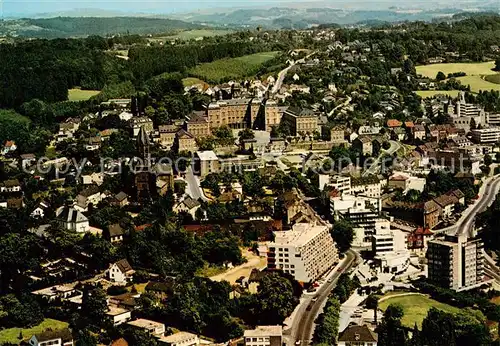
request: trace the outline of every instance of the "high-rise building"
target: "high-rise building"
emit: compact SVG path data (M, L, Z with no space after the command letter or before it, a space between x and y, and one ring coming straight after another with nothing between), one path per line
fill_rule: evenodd
M464 235L462 236L447 236L443 239L435 239L428 242L427 258L428 260L428 277L431 282L442 287L448 288L459 291L475 287L483 283L484 276L483 267L483 242L479 239L469 239Z
M292 231L283 231L275 232L275 241L269 244L269 248L267 260L268 264L268 269L279 269L286 273L291 274L297 281L305 283L312 282L318 279L330 269L338 262L338 253L327 226L308 223L298 223L293 226Z
M473 141L480 144L492 144L497 143L500 139L500 127L489 127L491 128L475 129L471 130L472 138Z

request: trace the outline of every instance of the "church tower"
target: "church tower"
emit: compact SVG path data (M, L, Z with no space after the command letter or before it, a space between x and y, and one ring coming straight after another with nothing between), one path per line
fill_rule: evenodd
M137 149L141 159L142 163L136 168L135 179L135 185L137 192L137 201L141 203L146 203L152 200L152 195L154 194L155 190L154 186L152 186L154 179L152 179L151 165L150 146L150 142L149 137L146 131L144 126L142 126L139 133L137 137Z

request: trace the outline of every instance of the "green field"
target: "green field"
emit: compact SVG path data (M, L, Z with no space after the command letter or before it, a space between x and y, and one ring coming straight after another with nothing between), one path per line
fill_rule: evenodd
M478 92L481 90L496 90L500 91L500 84L497 84L489 82L483 79L483 77L479 76L464 76L466 77L462 77L456 78L461 81L462 85L466 85L464 86L470 85L472 93L473 92Z
M32 328L23 329L19 328L13 328L5 329L0 331L0 344L9 343L14 343L16 344L20 342L18 338L22 330L23 339L25 340L29 339L33 334L40 333L47 329L60 330L68 327L68 323L63 322L56 320L50 319L46 319L40 324Z
M233 79L237 79L254 75L262 64L269 60L273 59L279 52L261 52L263 53L258 53L235 58L230 58L217 60L210 63L201 64L197 66L189 71L190 75L208 81L216 83Z
M220 30L198 29L195 30L191 30L181 31L176 34L167 36L154 37L149 39L151 41L156 42L160 41L180 39L181 40L187 40L194 39L202 37L207 37L220 36L228 34L235 32L231 30Z
M448 63L434 64L418 66L416 68L417 73L429 78L435 78L438 72L443 72L446 76L450 73L461 72L465 72L467 76L476 75L481 75L496 74L491 70L495 67L495 63L491 61L492 62L476 63Z
M497 84L500 84L500 73L496 73L498 74L489 75L485 76L484 79L489 82Z
M413 327L416 322L419 328L420 328L423 321L431 307L433 307L451 313L458 313L461 309L445 304L444 304L419 294L411 294L409 295L389 298L379 303L379 307L383 312L391 304L399 304L403 306L404 314L402 321L403 325L409 327Z
M97 95L100 91L94 90L83 90L75 88L76 89L69 89L68 92L68 100L71 101L82 101L90 99L93 96Z
M185 87L189 87L193 85L200 84L206 84L203 80L196 78L192 77L188 77L183 79L182 78L182 82Z
M442 94L443 95L448 95L454 98L458 96L458 90L419 90L421 91L416 91L416 95L417 94L423 98L427 98Z

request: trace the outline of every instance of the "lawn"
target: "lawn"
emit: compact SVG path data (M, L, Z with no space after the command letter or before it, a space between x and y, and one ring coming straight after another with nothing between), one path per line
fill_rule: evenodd
M230 58L217 60L210 63L201 64L193 68L189 71L190 75L211 82L218 83L224 80L236 79L253 76L258 70L262 64L274 58L279 52L263 52L250 55L248 55L236 58Z
M49 319L45 319L42 323L32 328L23 329L19 328L15 328L5 329L0 331L0 344L9 343L13 343L17 344L21 341L18 338L21 331L24 339L25 340L29 339L33 334L41 333L45 330L50 328L54 330L58 330L63 329L68 327L68 323L62 322L57 320Z
M97 95L101 91L93 90L83 90L75 88L76 89L69 89L68 92L68 100L71 101L84 101L89 99L93 96Z
M435 78L438 72L443 72L446 76L450 73L461 72L465 72L467 76L476 75L483 75L496 74L491 70L495 67L495 63L492 60L491 62L477 63L449 63L433 64L418 66L416 68L417 73L430 78Z
M470 85L472 93L473 92L478 92L481 90L495 90L500 91L500 84L497 84L489 82L485 80L480 76L464 76L466 77L462 77L456 78L461 81L462 85L466 85L464 86Z
M391 297L379 303L379 308L383 311L391 304L396 303L402 305L404 310L404 315L402 319L402 324L408 327L413 327L416 322L419 328L420 328L423 321L431 307L433 307L451 313L458 313L460 309L434 300L422 295L416 294L406 295L408 296Z
M448 95L454 98L458 96L458 90L420 90L415 92L417 94L423 98L428 98L433 97L440 94L444 95Z
M185 87L189 87L198 84L206 84L203 80L196 78L192 77L189 77L182 79L182 82Z
M233 32L235 31L229 30L214 30L201 29L197 30L192 30L182 31L174 35L164 37L167 39L176 39L187 40L194 39L202 37L209 37L225 35Z

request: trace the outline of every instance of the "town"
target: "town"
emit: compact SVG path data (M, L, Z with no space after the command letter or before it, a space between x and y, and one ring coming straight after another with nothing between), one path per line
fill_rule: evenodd
M499 226L500 152L500 49L491 37L482 37L485 25L500 33L500 16L479 16L450 23L407 23L378 28L317 27L306 30L257 30L183 43L145 44L141 37L104 39L89 37L83 45L99 47L106 41L106 56L115 60L111 80L137 73L136 80L104 85L102 92L85 100L61 100L46 90L21 91L23 81L1 95L0 134L0 344L41 346L146 345L188 346L211 345L269 346L344 345L498 345L500 306ZM264 65L242 75L214 76L213 65L188 77L177 62L157 62L174 51L188 68L189 54L195 49L200 60L192 67L196 70L236 55L267 54ZM220 47L228 55L202 61L204 41ZM37 49L32 42L18 42L18 49ZM98 72L78 81L91 86ZM473 22L476 29L467 36L460 36ZM115 72L124 63L131 70Z

